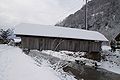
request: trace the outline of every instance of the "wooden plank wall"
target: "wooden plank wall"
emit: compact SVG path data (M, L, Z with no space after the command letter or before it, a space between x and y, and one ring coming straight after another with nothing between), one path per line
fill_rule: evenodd
M73 40L65 39L53 38L49 38L35 37L21 37L22 39L22 47L25 48L31 49L46 50L53 50L57 51L62 50L75 51L79 51L92 52L90 51L99 52L101 49L101 42L88 41L82 40Z

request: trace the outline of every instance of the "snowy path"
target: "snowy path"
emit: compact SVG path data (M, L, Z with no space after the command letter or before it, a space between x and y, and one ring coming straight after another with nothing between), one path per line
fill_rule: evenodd
M35 61L34 60L23 53L22 52L19 48L12 47L5 45L0 45L0 80L60 80L56 75L54 70L49 67L46 66L48 65L44 65L40 67L39 67L35 65Z

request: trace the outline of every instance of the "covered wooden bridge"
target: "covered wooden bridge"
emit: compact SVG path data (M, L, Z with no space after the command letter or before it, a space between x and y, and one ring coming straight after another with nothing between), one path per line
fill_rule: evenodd
M22 48L32 49L43 50L53 50L58 51L62 50L73 51L90 52L88 53L93 52L100 52L101 50L101 46L103 41L108 41L105 37L105 36L98 32L94 31L90 31L81 29L69 28L55 26L43 25L35 24L24 23L17 25L15 30L15 34L20 37L21 37L21 42Z

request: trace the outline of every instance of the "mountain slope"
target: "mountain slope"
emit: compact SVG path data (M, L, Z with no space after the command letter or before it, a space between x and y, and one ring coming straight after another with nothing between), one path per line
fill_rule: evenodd
M102 33L110 40L116 36L120 31L120 0L92 0L88 2L88 28L89 30L93 30L98 31ZM61 22L56 24L56 26L61 26L75 28L80 28L85 29L84 23L85 17L84 18L85 14L85 11L84 13L85 7L84 5L82 8L73 14L70 15Z

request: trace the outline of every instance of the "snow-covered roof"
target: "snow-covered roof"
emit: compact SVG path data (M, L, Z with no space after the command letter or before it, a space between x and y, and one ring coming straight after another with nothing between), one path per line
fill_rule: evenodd
M21 42L21 38L19 37L17 37L13 39L15 43L17 43Z
M61 27L48 25L33 24L27 23L20 23L22 24L16 25L15 30L15 34L20 35L28 35L37 36L52 37L68 38L76 39L91 40L104 41L108 41L104 35L96 31L92 31L80 29L70 28Z

